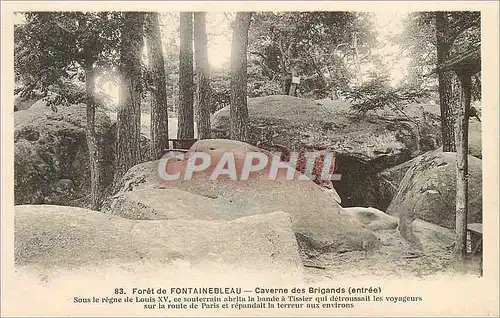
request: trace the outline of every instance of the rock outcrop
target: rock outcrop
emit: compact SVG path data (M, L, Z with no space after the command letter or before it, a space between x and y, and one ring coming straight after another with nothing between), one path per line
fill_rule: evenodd
M14 139L14 177L15 204L48 204L71 205L85 205L83 202L90 189L90 174L88 150L86 140L86 114L85 105L58 106L56 112L46 105L44 99L33 104L29 109L15 112ZM103 187L109 185L112 180L113 168L113 146L109 117L99 109L96 113L96 131L98 142L102 148L100 160L102 167Z
M29 109L32 105L43 97L41 94L36 94L35 92L34 96L26 97L21 97L20 95L16 95L14 98L14 112Z
M350 207L343 209L355 217L366 227L373 231L388 230L397 228L398 224L398 219L387 214L377 209L370 207Z
M366 190L371 184L378 183L378 180L373 180L378 172L406 161L424 152L440 146L440 125L438 116L422 107L415 105L406 109L406 116L388 109L366 114L364 117L353 116L349 108L349 104L341 101L317 102L290 96L275 95L266 97L252 98L248 100L249 118L249 143L267 150L280 150L284 148L291 150L326 150L336 153L337 173L341 174L341 180L333 183L341 198L344 206L373 206L377 199L376 195ZM214 138L228 138L230 129L229 108L226 107L215 113L211 119Z
M162 220L150 221L132 220L80 208L48 205L26 205L15 207L15 263L18 268L23 266L44 268L50 271L57 268L76 269L111 264L138 264L143 263L169 266L176 262L183 262L184 266L202 266L206 264L218 264L225 267L242 268L264 272L276 270L301 274L302 265L296 240L291 229L291 220L288 214L280 211L272 213L238 219L229 222L223 221L181 220L170 221Z
M211 164L205 171L195 172L190 180L180 180L174 183L162 185L159 179L158 167L161 167L160 161L144 163L129 170L120 184L121 190L108 200L108 212L134 218L168 218L177 217L201 219L221 219L225 220L266 213L279 210L289 213L292 218L294 232L302 249L311 253L320 252L340 252L365 249L367 245L372 248L377 246L377 239L371 231L364 228L356 219L345 212L331 196L310 180L286 180L286 169L280 169L277 178L269 180L269 165L262 170L251 173L248 180L231 180L225 176L220 176L214 180L209 179L223 153L229 149L234 156L236 169L239 172L246 153L250 150L254 151L259 149L244 143L228 140L200 140L192 147L187 155L168 162L166 166L170 173L181 170L195 151L202 151L210 156ZM168 200L168 194L163 194L154 188L173 188L187 192L182 197L182 192L175 192L172 204L159 202ZM136 212L126 212L124 207L135 207ZM190 201L181 206L181 201ZM189 212L182 216L183 209Z
M373 182L370 186L369 192L374 194L377 199L374 203L378 209L385 211L387 209L397 193L401 182L402 181L407 170L419 160L419 156L410 160L398 165L384 170L378 173L375 178L372 178Z
M427 153L417 158L411 167L407 170L395 196L387 210L387 214L403 217L410 222L417 218L444 227L452 229L455 227L456 177L456 154L437 150ZM482 160L469 155L469 190L468 223L482 222Z
M385 169L377 174L373 179L372 177L373 183L369 185L369 193L373 193L372 197L377 198L369 202L379 209L386 210L396 195L400 184L406 172L413 164L420 159L417 157L398 165ZM482 158L481 129L481 122L472 119L469 123L469 153L470 155L480 159ZM435 150L439 152L443 149L439 150Z
M108 212L118 215L125 218L139 220L173 220L178 219L191 220L195 219L202 220L230 220L235 218L229 213L221 211L231 208L213 199L212 199L175 188L159 189L151 188L125 192L115 198Z

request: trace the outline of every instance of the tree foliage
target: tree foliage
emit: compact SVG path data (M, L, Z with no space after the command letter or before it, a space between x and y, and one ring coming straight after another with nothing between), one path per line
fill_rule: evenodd
M360 85L348 90L342 93L343 97L350 101L352 104L351 109L358 115L362 116L370 111L374 111L388 107L395 111L406 115L404 111L405 106L412 103L418 103L426 99L431 95L428 89L421 89L414 87L405 85L397 87L393 87L388 83L387 79L381 78L373 78Z
M374 35L370 15L363 13L351 12L257 12L249 36L249 50L252 58L260 66L262 75L267 77L271 82L280 83L284 92L288 76L294 68L304 80L300 86L300 94L318 98L325 97L332 90L346 88L351 78L350 69L353 65L353 57L354 51L352 45L354 34L356 34L361 55L368 55L371 47L374 43Z
M435 18L436 12L413 12L408 14L404 22L403 32L392 40L400 45L402 49L410 61L410 67L405 82L412 85L420 87L435 88L437 84L436 75L433 71L436 67L437 62L436 45L436 27ZM480 25L480 13L472 11L463 12L461 11L454 11L450 12L443 12L444 16L450 27L446 34L441 34L447 38L450 55L458 55L471 49L479 44L481 36ZM472 96L474 100L481 100L481 83L480 76L474 76L472 83Z
M100 164L102 154L95 130L95 116L97 101L95 92L97 72L111 72L116 61L116 56L119 39L120 13L100 12L96 13L86 12L33 12L25 14L25 23L15 26L14 66L17 85L15 92L22 97L29 98L41 94L47 98L47 104L57 111L56 105L82 102L86 104L86 135L90 167L90 204L92 209L99 209L102 197L102 168Z
M84 51L89 49L93 52L94 66L96 72L106 75L117 73L116 65L119 56L118 45L120 38L119 28L121 21L121 12L28 12L23 14L26 22L15 26L14 65L17 86L15 92L25 99L40 93L49 97L49 103L58 104L62 102L73 103L83 102L86 98L84 85L85 77L83 69L85 60Z

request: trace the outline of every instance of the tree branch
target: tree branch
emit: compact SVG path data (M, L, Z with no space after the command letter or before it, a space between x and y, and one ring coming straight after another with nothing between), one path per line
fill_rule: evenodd
M478 18L473 20L468 23L464 24L463 21L458 21L449 26L449 33L447 36L447 41L450 46L454 43L457 38L466 30L474 26L479 22L480 22L480 18Z
M438 66L433 72L454 71L461 73L466 72L470 73L471 75L476 73L481 70L481 56L480 47L476 47L474 48L451 58Z

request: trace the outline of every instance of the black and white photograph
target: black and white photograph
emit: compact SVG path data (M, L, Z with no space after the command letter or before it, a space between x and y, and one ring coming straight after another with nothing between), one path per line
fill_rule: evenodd
M44 9L12 10L10 38L2 40L2 54L10 56L11 77L2 76L2 95L14 96L9 103L2 102L2 126L8 121L9 135L2 129L2 188L11 188L1 196L11 195L9 211L2 205L2 228L12 226L12 297L18 300L17 314L43 314L38 308L66 316L74 310L105 316L118 309L125 315L283 315L324 316L375 313L374 302L384 314L418 315L420 306L438 306L428 313L463 313L438 305L453 301L442 295L454 290L387 289L383 281L437 282L440 278L477 287L493 279L498 286L498 260L488 268L487 257L498 253L498 223L485 235L489 220L498 221L498 184L484 183L498 169L485 166L498 163L498 88L498 69L498 49L486 51L485 12L499 4L461 10L449 5L440 10L396 6L338 9L334 0L330 5L296 11L293 1L273 9L258 6L232 10L221 2L208 9L195 3L171 11L165 1L131 10L124 1L121 9L87 6L81 9L54 10L47 1ZM481 298L485 306L467 314L495 314L492 298ZM498 44L498 16L490 22ZM486 190L490 191L488 209L484 203ZM10 214L13 224L6 224L5 214Z

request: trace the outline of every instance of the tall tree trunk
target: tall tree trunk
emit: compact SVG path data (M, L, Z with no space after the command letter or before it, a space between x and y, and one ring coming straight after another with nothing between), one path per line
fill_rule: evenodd
M449 71L438 71L439 96L441 115L441 121L442 139L443 151L448 152L455 152L456 150L454 131L455 127L455 114L453 104L453 91L452 87L453 79L453 74ZM439 65L450 59L450 42L447 36L449 34L448 29L449 22L445 12L435 12L436 32L437 64Z
M193 98L193 12L180 12L180 44L179 67L179 97L178 120L178 129L177 138L182 139L189 139L194 138L194 121Z
M206 12L198 12L194 14L194 36L195 50L196 72L197 83L196 100L196 118L198 137L200 139L206 139L211 138L210 115L210 89L209 68L207 48L206 21Z
M280 61L281 79L282 93L283 95L287 95L289 90L288 88L287 81L287 75L285 57L285 51L283 45L283 36L284 35L280 34L279 43L280 55Z
M292 72L291 76L292 78L290 88L288 94L288 95L292 96L296 96L296 94L297 84L293 82L294 77L298 77L298 73L295 67L292 66Z
M247 96L247 58L248 32L251 21L251 12L238 12L235 20L232 39L231 56L230 111L230 115L231 127L230 131L231 139L235 140L244 141L248 141L248 119Z
M471 78L469 74L459 74L459 77L461 86L460 107L459 109L455 135L456 139L457 154L456 161L457 170L456 179L457 183L456 194L456 228L455 249L454 253L456 262L459 267L464 264L466 253L467 222L468 202L468 130L469 112L471 101Z
M355 52L354 57L354 61L356 70L356 74L358 85L360 85L363 83L363 79L360 66L359 58L359 54L357 40L357 33L355 32L353 36L353 47Z
M125 12L124 19L121 29L120 62L120 67L122 82L120 86L119 103L119 109L117 119L116 162L115 178L114 179L115 186L129 169L140 162L140 125L141 115L140 111L141 97L141 55L143 44L143 26L144 14L135 12Z
M96 78L94 68L94 58L86 56L84 64L85 72L85 80L87 100L86 107L87 122L86 123L86 139L89 152L90 180L90 188L91 209L96 211L100 209L102 192L101 185L100 156L99 146L96 135L95 126L95 115L96 111L95 96L95 86Z
M149 71L151 82L150 90L151 94L151 141L150 154L151 160L156 160L160 158L164 149L169 149L168 122L168 115L167 98L166 83L165 66L163 53L159 20L159 13L148 13L146 24L146 34L148 51Z

